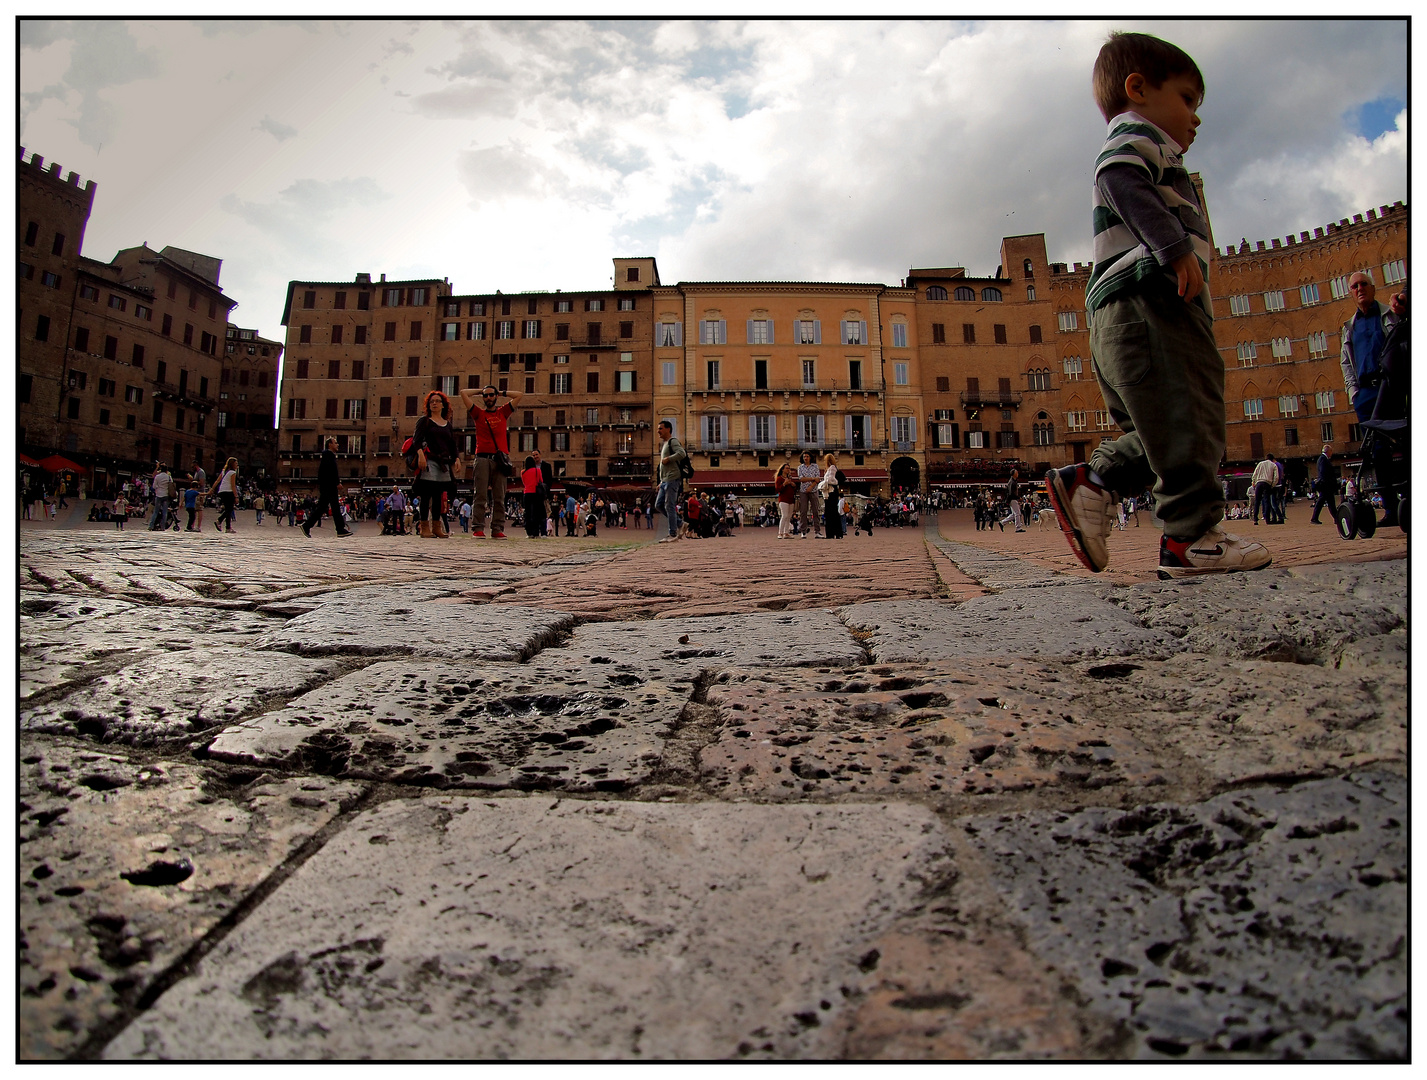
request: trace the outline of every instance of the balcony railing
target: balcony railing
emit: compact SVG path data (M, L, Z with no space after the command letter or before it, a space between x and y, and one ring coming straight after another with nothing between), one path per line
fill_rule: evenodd
M753 444L746 440L728 440L717 445L702 442L691 448L700 453L729 453L733 452L780 453L787 451L798 454L804 451L823 453L827 452L842 453L873 453L888 449L892 445L869 439L864 442L854 441L850 443L843 439L827 439L820 443L812 444L784 440L774 444Z
M733 381L722 380L719 385L714 387L700 386L686 387L686 393L790 393L794 392L809 393L881 393L885 387L880 380L865 380L858 386L850 386L846 380L821 380L810 386L799 381L770 381L760 386L754 381L737 380Z
M609 459L608 464L608 476L616 477L648 476L653 470L653 459L649 457L637 457L617 456Z
M963 391L960 395L960 400L963 406L1012 408L1020 406L1023 396L1021 391Z
M201 410L217 409L217 399L207 395L201 395L191 388L180 388L177 384L155 380L152 384L151 394L161 399L174 401Z

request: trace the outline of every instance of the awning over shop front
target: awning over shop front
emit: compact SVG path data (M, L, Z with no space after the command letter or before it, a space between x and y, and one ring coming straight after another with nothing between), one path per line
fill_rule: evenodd
M39 467L51 473L70 472L87 474L90 470L86 467L78 464L60 455L56 454L46 458L37 463Z
M23 454L18 454L20 467L39 468L43 468L40 463Z

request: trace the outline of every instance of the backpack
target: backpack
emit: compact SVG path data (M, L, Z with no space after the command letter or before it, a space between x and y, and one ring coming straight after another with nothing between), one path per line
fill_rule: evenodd
M690 459L686 456L681 458L678 464L679 472L681 478L684 482L692 479L695 474L695 470Z

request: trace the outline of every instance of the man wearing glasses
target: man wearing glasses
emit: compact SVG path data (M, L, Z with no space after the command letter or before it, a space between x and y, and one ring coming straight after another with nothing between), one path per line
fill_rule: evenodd
M1341 329L1341 363L1347 393L1360 423L1372 419L1383 380L1382 354L1388 336L1406 311L1406 297L1400 292L1390 298L1388 310L1384 310L1375 299L1375 286L1367 274L1360 271L1350 275L1348 289L1357 309ZM1379 487L1383 491L1385 516L1378 526L1397 525L1397 516L1391 448L1384 439L1375 442L1374 465Z
M505 404L497 408L498 392L494 386L488 385L480 390L478 402L474 389L460 390L461 401L468 410L476 439L476 456L473 464L472 477L474 491L471 519L471 535L476 538L485 538L485 521L488 491L490 496L492 539L504 539L506 476L495 460L498 454L508 454L507 420L522 396L520 392L509 394Z

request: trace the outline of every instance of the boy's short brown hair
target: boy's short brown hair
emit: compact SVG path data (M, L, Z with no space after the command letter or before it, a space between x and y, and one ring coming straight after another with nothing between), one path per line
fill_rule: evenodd
M1177 46L1147 34L1115 31L1109 37L1099 53L1093 70L1092 83L1093 96L1106 122L1126 109L1129 103L1124 90L1125 81L1132 74L1139 73L1156 89L1175 75L1191 75L1197 84L1202 99L1204 92L1204 82L1202 74L1192 58Z

